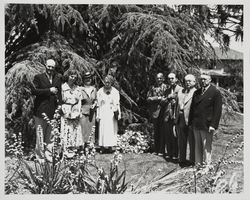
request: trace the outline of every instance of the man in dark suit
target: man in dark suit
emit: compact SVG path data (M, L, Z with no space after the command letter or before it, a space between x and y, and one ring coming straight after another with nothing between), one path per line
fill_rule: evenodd
M204 163L209 166L211 162L212 142L213 134L218 127L221 115L222 109L222 98L219 90L215 86L211 85L211 76L207 74L202 74L200 78L201 82L201 88L195 91L193 95L193 98L190 110L189 123L192 127L194 133L195 141L195 163L201 165Z
M49 119L53 119L53 116L57 107L57 106L61 104L61 77L55 73L55 66L56 64L54 60L50 59L46 61L46 69L45 73L35 75L33 82L35 88L32 88L32 92L36 97L34 103L34 115L36 131L36 144L35 151L39 157L43 157L43 143L48 144L52 143L51 132L51 127L46 121L43 116L43 113L45 113ZM42 134L40 133L42 129Z
M161 113L163 100L164 100L164 95L167 88L166 84L164 84L164 77L162 73L158 73L156 77L156 85L152 86L149 91L147 95L148 106L149 113L151 117L153 123L154 129L154 153L159 155L162 156L165 152L165 143L164 134L162 131L163 121Z
M167 154L164 156L167 158L174 159L172 160L177 161L178 157L178 140L176 132L175 133L173 129L174 127L174 123L176 115L175 111L177 94L183 88L177 84L178 79L177 79L175 74L174 73L170 73L169 72L168 77L169 86L165 93L165 104L163 110L163 128L165 135L165 141L167 150Z

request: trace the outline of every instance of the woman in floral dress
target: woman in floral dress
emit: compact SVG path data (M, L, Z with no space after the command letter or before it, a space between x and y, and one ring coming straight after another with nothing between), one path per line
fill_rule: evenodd
M72 69L69 69L65 74L66 81L62 86L62 109L63 115L61 119L61 131L65 153L66 155L73 154L72 150L76 147L82 146L83 144L83 140L82 138L80 122L79 121L81 113L81 104L82 94L79 86L78 85L80 80L80 76L79 76L77 71Z

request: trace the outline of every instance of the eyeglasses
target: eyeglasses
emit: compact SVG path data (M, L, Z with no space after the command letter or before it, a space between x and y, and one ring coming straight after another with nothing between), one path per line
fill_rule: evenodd
M200 78L200 80L211 80L208 78Z
M47 69L54 70L55 68L55 66L46 66Z

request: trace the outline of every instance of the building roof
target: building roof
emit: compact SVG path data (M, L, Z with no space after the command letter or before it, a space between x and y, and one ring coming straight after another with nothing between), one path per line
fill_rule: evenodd
M212 76L213 77L229 76L231 76L231 74L229 73L224 72L224 71L223 67L222 69L203 69L201 68L200 70L201 74L204 73L206 73Z
M222 59L227 60L243 60L243 53L232 49L230 49L226 52L224 52L218 47L214 47L215 52L219 59L224 60Z

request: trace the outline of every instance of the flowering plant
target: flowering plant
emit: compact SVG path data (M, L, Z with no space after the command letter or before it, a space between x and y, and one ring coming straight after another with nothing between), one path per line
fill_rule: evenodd
M118 147L125 153L142 153L147 152L150 148L152 140L150 136L142 134L144 133L140 131L125 130L125 133L122 135L118 135Z
M60 116L57 109L53 119L51 120L44 114L44 118L52 128L51 134L53 137L53 141L51 144L47 145L43 143L43 132L42 128L38 131L43 152L42 158L36 158L34 160L28 160L24 157L22 143L22 134L14 135L5 142L6 149L6 153L18 162L15 166L10 168L9 170L12 174L6 176L5 183L5 194L17 193L20 189L20 185L24 191L34 194L66 194L93 193L97 194L110 193L124 193L127 188L126 175L126 169L120 172L118 170L118 165L122 160L122 156L117 150L114 154L113 158L110 163L110 168L106 171L101 167L98 166L95 159L96 150L93 141L95 130L95 126L92 127L91 134L87 144L84 149L74 149L76 150L73 157L68 157L65 153L65 149L59 127L60 127Z

